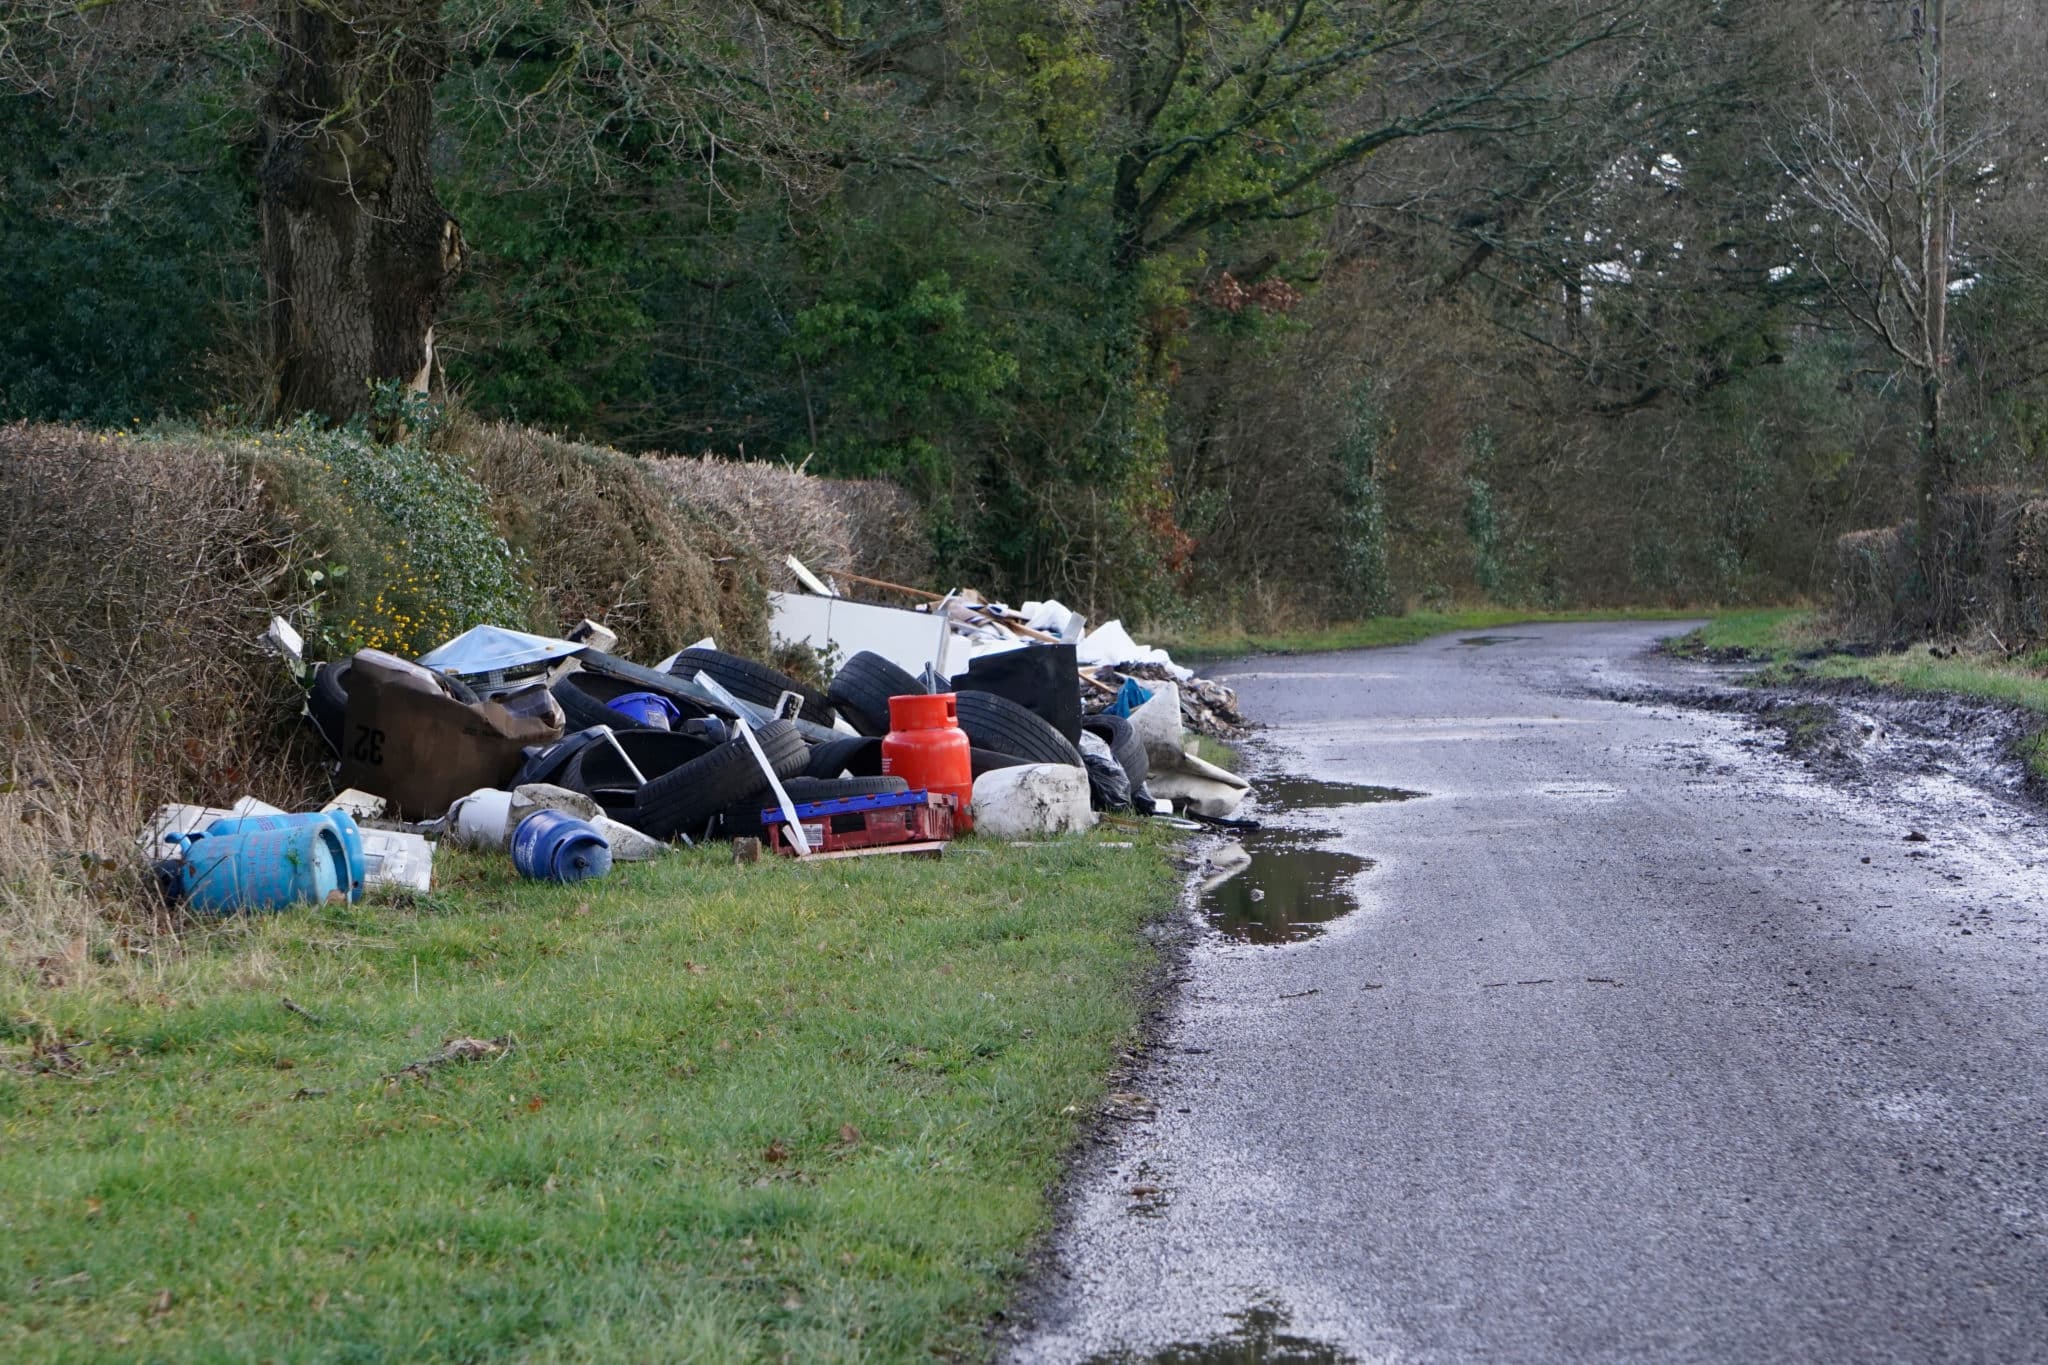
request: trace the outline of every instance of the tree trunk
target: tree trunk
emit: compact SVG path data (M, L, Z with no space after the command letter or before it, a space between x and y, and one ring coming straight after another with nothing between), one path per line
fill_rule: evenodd
M1947 361L1946 330L1950 254L1947 179L1950 167L1946 100L1945 45L1946 0L1934 0L1928 9L1922 58L1925 87L1926 156L1932 179L1923 196L1921 312L1925 353L1923 358L1920 472L1917 493L1919 557L1928 600L1928 625L1937 635L1955 628L1957 548L1948 515L1948 499L1954 479L1944 422L1945 376Z
M434 192L429 164L434 86L446 60L438 23L439 0L280 0L278 18L281 66L264 110L266 151L261 170L261 258L268 292L274 416L313 412L340 422L370 410L373 383L393 380L424 390L433 375L432 331L437 312L464 255L461 234Z

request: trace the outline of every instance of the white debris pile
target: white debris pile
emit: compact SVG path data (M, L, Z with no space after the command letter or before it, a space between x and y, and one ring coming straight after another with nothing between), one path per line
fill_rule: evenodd
M852 580L922 601L905 608L852 600L839 586L792 561L789 566L808 591L770 594L770 632L776 644L801 644L841 660L862 651L878 654L917 676L930 667L949 680L962 677L973 659L1042 644L1072 644L1083 685L1092 695L1089 710L1107 709L1126 680L1174 682L1179 688L1186 728L1218 738L1237 738L1247 727L1233 690L1176 663L1165 649L1138 643L1118 618L1090 628L1085 618L1057 600L1028 601L1018 608L988 600L971 588L942 593L867 580Z

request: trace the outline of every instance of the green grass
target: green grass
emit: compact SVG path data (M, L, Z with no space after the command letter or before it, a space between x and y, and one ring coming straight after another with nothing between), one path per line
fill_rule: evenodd
M177 957L62 989L0 984L0 1354L9 1359L894 1360L986 1354L985 1328L1049 1220L1048 1187L1137 1024L1151 951L1137 928L1174 894L1165 845L1143 833L1131 849L1088 838L1028 849L965 841L942 861L733 866L716 851L686 853L576 888L522 883L497 859L443 855L436 893L421 900L301 911L195 932ZM506 1056L439 1067L425 1081L392 1075L456 1036L515 1039Z
M2048 713L2048 673L2021 663L1977 655L1933 656L1924 645L1903 652L1862 658L1834 654L1814 661L1808 674L1823 678L1858 678L1906 691L1952 693L1988 699Z
M1194 734L1193 750L1195 755L1205 761L1231 772L1238 771L1243 758L1237 747L1224 741L1206 735Z
M1735 653L1762 658L1783 658L1818 645L1814 613L1806 607L1777 607L1716 613L1708 624L1673 643L1672 652L1681 654L1722 655Z
M1557 611L1499 608L1480 608L1445 612L1427 611L1374 618L1303 631L1249 632L1238 630L1205 630L1163 640L1181 662L1227 658L1256 653L1312 653L1406 645L1446 633L1484 631L1517 624L1547 622L1685 619L1707 615L1706 611L1680 611L1663 608Z

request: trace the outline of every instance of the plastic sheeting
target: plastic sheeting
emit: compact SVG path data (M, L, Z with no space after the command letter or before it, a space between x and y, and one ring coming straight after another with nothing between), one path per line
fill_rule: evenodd
M1112 620L1089 632L1076 647L1079 663L1089 666L1114 666L1137 663L1161 664L1178 679L1193 677L1192 671L1176 664L1164 649L1139 645L1118 620Z
M454 676L467 677L507 672L533 667L582 653L587 646L561 639L487 625L471 628L418 659L419 664Z

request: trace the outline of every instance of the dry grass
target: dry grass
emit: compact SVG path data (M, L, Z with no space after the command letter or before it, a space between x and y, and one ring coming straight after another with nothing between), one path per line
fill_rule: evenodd
M523 550L537 590L561 629L587 617L615 629L627 655L658 657L708 634L738 652L758 652L767 648L761 558L715 522L678 505L665 484L653 477L648 463L608 449L575 443L502 423L458 432L450 442L491 494L493 509L509 540Z
M706 457L655 457L643 462L681 505L696 510L754 552L768 567L771 587L795 587L782 561L792 553L816 572L849 571L923 587L931 568L922 519L910 497L894 485L879 481L836 481L817 479L789 466Z
M125 920L146 926L155 918L131 840L143 814L168 799L221 802L252 789L283 800L302 793L313 773L293 722L292 684L255 642L292 573L295 545L276 529L258 482L211 448L150 446L72 429L17 425L0 430L0 511L11 531L0 550L0 731L7 739L0 780L0 949L8 965L53 980L75 975Z

